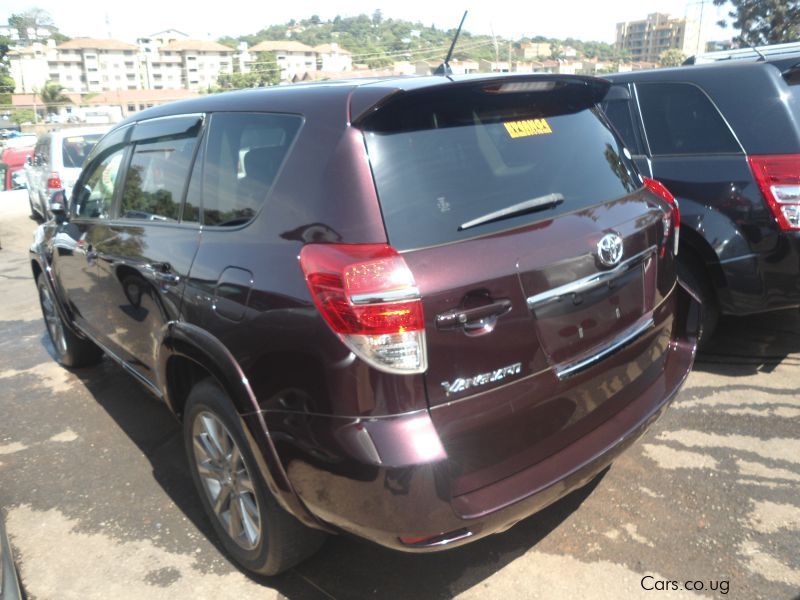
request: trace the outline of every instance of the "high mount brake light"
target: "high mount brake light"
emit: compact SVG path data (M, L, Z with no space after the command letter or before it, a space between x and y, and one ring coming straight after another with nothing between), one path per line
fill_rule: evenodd
M427 369L424 320L422 305L412 274L401 255L388 245L381 244L348 245L344 244L308 244L300 252L300 264L316 307L331 328L355 354L376 368L391 373L421 373Z
M767 203L781 230L788 231L800 231L800 155L761 155L748 157L748 161L757 183Z
M672 212L671 219L674 225L674 255L678 254L679 247L680 225L681 221L679 204L669 190L659 181L646 177L641 177L646 188L660 197L668 203L672 208ZM665 227L664 240L668 239L669 231L669 222L665 220Z

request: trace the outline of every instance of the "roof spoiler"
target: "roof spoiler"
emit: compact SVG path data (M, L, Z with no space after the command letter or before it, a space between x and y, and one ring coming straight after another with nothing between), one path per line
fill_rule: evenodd
M587 76L547 74L487 76L480 77L468 76L464 78L446 79L438 79L430 85L412 86L408 90L400 87L392 92L388 93L369 106L361 107L357 114L352 114L351 123L355 126L369 129L369 122L378 113L383 113L388 107L402 108L419 102L423 103L432 96L447 96L468 93L509 96L514 95L526 95L533 99L540 94L558 94L567 99L573 112L593 106L603 100L611 86L610 80Z

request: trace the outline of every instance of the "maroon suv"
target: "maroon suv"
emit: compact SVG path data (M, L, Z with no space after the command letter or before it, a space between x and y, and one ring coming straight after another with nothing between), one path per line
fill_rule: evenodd
M453 547L506 529L591 479L646 430L678 390L693 363L699 305L676 280L674 253L678 241L679 211L671 195L657 181L642 179L597 107L610 83L594 78L549 75L410 78L292 86L208 96L146 110L118 125L97 144L69 198L53 196L54 218L38 230L31 260L49 333L61 363L71 368L110 356L183 419L186 450L195 483L216 531L233 557L251 572L278 573L315 551L326 533L347 532L398 550L426 551Z

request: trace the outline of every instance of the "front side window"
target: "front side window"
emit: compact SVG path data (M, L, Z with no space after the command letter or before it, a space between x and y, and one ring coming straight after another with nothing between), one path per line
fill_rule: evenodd
M180 214L180 208L197 140L196 136L171 139L139 142L135 145L131 162L126 175L121 204L120 218L152 220L156 221L177 221Z
M77 191L72 207L72 216L79 218L98 218L102 219L109 218L111 211L120 168L124 154L124 148L121 148L105 156L101 161L95 164L80 190Z
M250 113L216 113L212 117L205 155L202 190L202 217L204 225L231 226L243 224L252 219L263 205L302 122L299 116Z
M652 155L681 155L735 153L740 153L741 149L721 115L706 95L695 85L683 83L647 83L637 85L642 117Z

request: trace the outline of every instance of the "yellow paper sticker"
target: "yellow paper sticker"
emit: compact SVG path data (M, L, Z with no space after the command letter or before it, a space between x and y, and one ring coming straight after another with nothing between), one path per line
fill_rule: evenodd
M539 119L535 119L516 121L503 123L511 138L515 138L539 135L552 133L552 129L544 118Z

